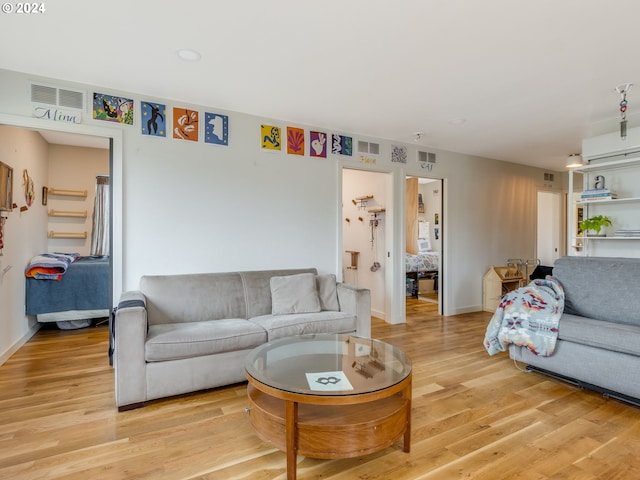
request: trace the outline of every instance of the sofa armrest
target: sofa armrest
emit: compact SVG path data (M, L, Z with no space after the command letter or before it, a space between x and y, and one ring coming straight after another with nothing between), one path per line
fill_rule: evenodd
M129 291L122 294L116 311L114 329L114 348L115 390L116 404L119 408L126 406L140 404L146 400L146 377L145 344L147 332L147 320L146 299L140 291Z
M338 299L340 307L340 311L350 313L356 315L356 334L359 336L369 338L371 337L371 305L370 290L352 285L342 283L338 283L337 286Z

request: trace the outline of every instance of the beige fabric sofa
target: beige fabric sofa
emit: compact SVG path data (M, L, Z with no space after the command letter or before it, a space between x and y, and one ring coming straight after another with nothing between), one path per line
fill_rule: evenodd
M336 282L334 275L317 275L316 269L308 269L142 276L138 290L123 292L114 319L113 330L116 403L120 411L141 406L146 401L244 381L244 360L250 350L268 341L287 336L314 333L354 333L360 336L371 337L370 290Z

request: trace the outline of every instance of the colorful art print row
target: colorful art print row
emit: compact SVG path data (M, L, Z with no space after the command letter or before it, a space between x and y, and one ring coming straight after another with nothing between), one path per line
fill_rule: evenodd
M133 126L135 103L134 99L99 93L93 93L93 119L114 122ZM328 134L316 131L309 131L309 156L326 158L329 151L335 155L353 156L353 137L334 134ZM142 117L141 126L141 134L160 137L167 137L167 108L165 104L148 101L140 101L140 109ZM197 110L179 107L173 107L172 138L195 142L199 141L199 127L200 115ZM204 143L228 146L229 140L229 116L205 111L204 118ZM282 151L282 130L280 126L262 124L260 128L261 148L265 150ZM287 153L293 155L305 155L305 129L294 127L286 127ZM391 162L407 163L407 147L392 145Z
M99 120L110 121L128 125L133 125L135 103L133 99L97 93L93 93L93 118ZM141 134L166 138L168 122L166 105L148 101L140 101L140 109L142 117L141 126ZM200 115L198 111L186 108L174 107L171 134L173 138L197 142L199 138L199 127ZM204 117L204 143L228 145L229 137L229 119L227 115L205 112Z
M316 131L309 131L309 156L316 157L326 158L329 150L332 154L338 155L353 156L353 141L352 137L335 134L331 134L331 144L328 143L329 135L325 133ZM261 141L261 148L265 150L278 151L282 151L282 131L281 127L273 125L262 124L260 129ZM295 127L286 127L287 154L296 155L305 155L305 134L304 129Z

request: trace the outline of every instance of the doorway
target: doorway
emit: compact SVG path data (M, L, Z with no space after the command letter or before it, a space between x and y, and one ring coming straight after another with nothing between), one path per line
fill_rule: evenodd
M393 250L392 226L390 221L392 198L391 173L343 168L342 173L342 240L341 244L342 258L342 277L344 282L369 289L371 293L371 316L385 320L390 319L391 299L392 294L387 287L391 273L390 269L391 259L389 252Z
M546 266L553 266L555 260L564 254L563 229L564 222L563 207L563 196L560 192L538 191L537 198L537 225L536 258L540 264Z
M407 304L413 311L420 310L441 313L442 309L440 298L441 285L442 219L442 180L413 176L407 176L405 180L406 184L405 215L405 292Z

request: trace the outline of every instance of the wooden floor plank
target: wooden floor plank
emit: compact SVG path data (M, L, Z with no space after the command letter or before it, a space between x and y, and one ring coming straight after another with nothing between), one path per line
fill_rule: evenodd
M372 326L373 336L404 349L413 361L412 449L408 455L399 443L369 456L350 459L322 460L298 457L298 478L330 480L351 479L373 480L462 479L574 479L587 480L640 478L640 409L535 373L526 373L505 354L489 357L481 344L491 313L479 312L451 317L438 316L436 304L409 299L407 324L391 325L374 318ZM258 438L252 430L244 410L247 405L245 383L147 403L145 408L119 413L114 404L113 370L107 362L108 334L106 325L73 331L44 328L0 367L0 478L15 479L116 480L125 479L182 480L243 479L283 480L286 476L284 454Z

